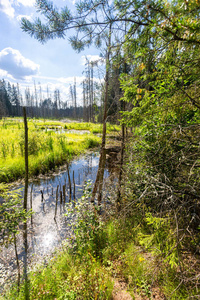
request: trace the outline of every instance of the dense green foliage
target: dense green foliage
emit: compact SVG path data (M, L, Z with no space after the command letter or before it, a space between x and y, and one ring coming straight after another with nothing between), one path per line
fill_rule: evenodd
M141 235L140 244L157 256L160 262L169 264L172 270L176 272L177 286L185 285L188 290L194 280L198 291L199 285L195 279L196 269L199 259L199 204L199 193L200 189L199 172L200 155L199 150L200 122L199 81L199 11L200 7L198 1L155 1L145 6L142 2L138 2L137 9L141 12L140 16L148 22L145 26L136 28L134 25L127 34L128 38L124 48L126 60L132 67L132 71L128 74L124 74L121 78L121 85L124 92L123 101L132 104L132 109L123 114L123 121L126 125L134 128L133 135L130 139L127 148L127 162L125 170L125 197L132 209L143 215L146 220L149 231ZM124 1L124 13L128 8L128 3Z
M129 38L126 45L126 54L128 62L134 58L133 72L123 76L121 81L124 94L123 100L132 103L133 107L131 111L124 113L124 120L128 126L136 127L129 152L128 165L131 187L136 197L143 201L152 212L157 213L171 214L178 219L182 226L186 228L190 225L194 230L194 234L198 228L198 217L199 171L199 122L200 118L199 109L199 63L199 39L198 25L199 6L196 1L186 4L182 1L175 1L169 2L157 1L154 8L149 4L149 19L151 16L151 22L143 28L140 36L134 35L134 39ZM134 162L131 162L131 157L134 157Z

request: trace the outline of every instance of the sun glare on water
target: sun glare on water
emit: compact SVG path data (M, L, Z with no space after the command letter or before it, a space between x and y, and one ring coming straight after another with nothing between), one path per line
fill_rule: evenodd
M54 237L53 233L48 233L44 235L43 240L43 244L45 247L49 247L53 244L54 238Z

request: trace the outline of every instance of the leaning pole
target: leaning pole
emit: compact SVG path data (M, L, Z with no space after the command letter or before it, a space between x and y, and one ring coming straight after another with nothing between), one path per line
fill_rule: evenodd
M23 207L25 212L27 213L27 209L28 189L28 128L27 123L26 108L24 107L23 106L24 125L25 140L24 144L25 152L25 179L24 196L24 200ZM28 281L27 262L28 247L27 230L27 221L25 221L23 227L23 234L24 252L25 250L24 259L24 275L25 293L25 300L29 300L29 292Z

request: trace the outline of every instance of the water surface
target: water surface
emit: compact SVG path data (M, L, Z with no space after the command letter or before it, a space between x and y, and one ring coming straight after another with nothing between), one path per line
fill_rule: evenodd
M49 256L56 246L59 246L64 239L69 238L71 233L70 229L69 222L64 215L65 209L65 203L69 202L69 196L70 192L69 185L69 181L67 167L62 167L62 171L59 171L49 176L35 180L29 184L28 193L28 208L31 209L31 198L32 200L32 209L34 213L31 220L28 221L28 258L29 264L43 261L45 256ZM80 157L72 161L69 166L69 170L72 187L72 200L76 201L82 194L84 183L89 180L93 181L95 180L99 161L99 153L92 153ZM8 248L4 247L2 249L0 259L0 285L5 283L5 278L11 277L15 273L16 269L14 246L10 245ZM24 253L22 236L20 233L17 237L17 245L19 258L22 266L22 260ZM56 217L55 219L56 196L56 190L58 194L57 211ZM63 186L65 186L65 201L64 201L63 190ZM108 171L105 169L105 176L108 176ZM62 190L62 205L61 202L60 193ZM74 190L73 177L75 184L75 196L74 194Z

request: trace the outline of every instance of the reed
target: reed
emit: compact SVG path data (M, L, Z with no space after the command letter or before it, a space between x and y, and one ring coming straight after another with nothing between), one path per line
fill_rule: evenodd
M28 144L29 152L29 176L36 176L42 173L43 174L63 164L74 156L84 152L85 151L90 148L98 146L100 142L100 138L92 134L87 133L81 134L75 132L71 133L64 131L65 123L54 121L28 120L29 134L29 140ZM0 120L0 182L10 182L24 177L25 170L24 161L24 130L22 121L20 118L16 119L9 119ZM76 123L70 123L72 129L80 128L89 126ZM54 130L50 129L50 127L57 128ZM45 125L45 130L41 128Z

